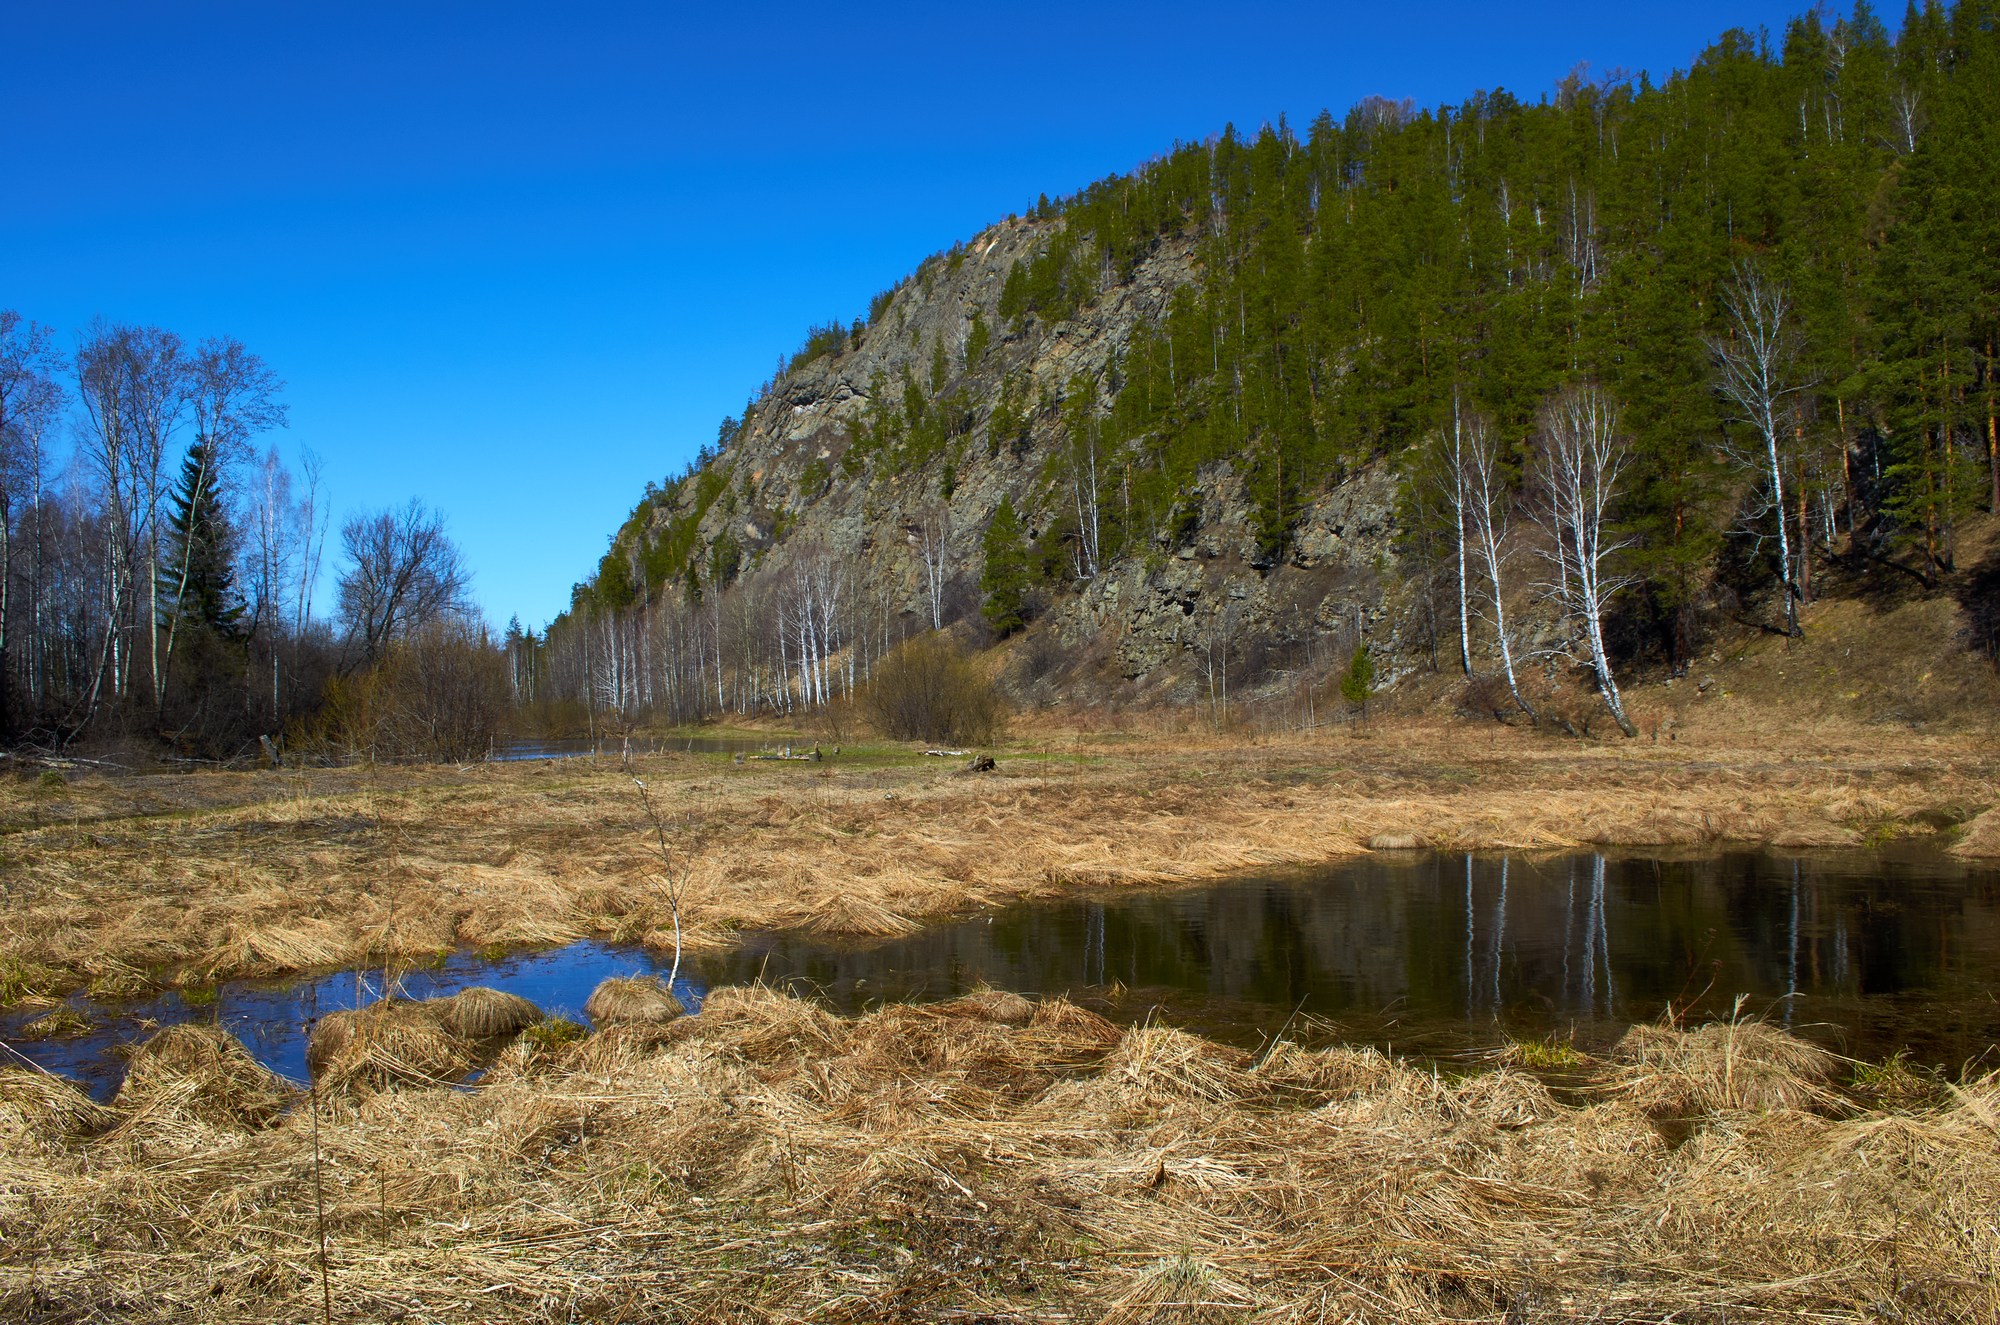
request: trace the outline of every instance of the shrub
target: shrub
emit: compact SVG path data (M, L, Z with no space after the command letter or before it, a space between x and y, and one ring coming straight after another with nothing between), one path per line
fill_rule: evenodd
M481 628L441 622L391 645L369 671L329 683L325 720L329 739L351 754L379 760L429 760L451 763L484 755L510 707L510 692L505 659Z
M871 719L890 737L958 744L988 744L997 738L1005 726L1006 707L991 679L945 637L933 634L910 640L888 655L877 667L864 699Z

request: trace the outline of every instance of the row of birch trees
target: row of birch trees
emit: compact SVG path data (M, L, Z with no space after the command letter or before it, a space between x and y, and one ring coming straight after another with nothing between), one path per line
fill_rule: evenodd
M925 579L915 612L901 593L871 572L856 550L845 553L803 540L785 547L783 565L729 584L668 582L619 608L591 602L589 588L580 586L571 609L540 635L511 625L505 639L515 697L523 706L582 704L592 722L632 721L643 715L682 723L757 712L793 713L853 700L884 656L909 636L944 625L950 582L945 554L946 518L933 512L914 524L908 540Z
M1520 588L1506 568L1517 547L1530 540L1548 572L1530 586L1550 608L1541 644L1525 651L1527 659L1573 659L1587 671L1620 729L1632 735L1605 641L1606 618L1618 596L1638 582L1624 553L1632 546L1630 526L1618 523L1633 451L1611 395L1595 383L1564 388L1542 406L1517 484L1516 450L1503 443L1488 418L1455 404L1450 425L1418 457L1421 518L1447 532L1459 667L1468 678L1481 671L1474 649L1474 619L1487 626L1499 670L1513 704L1533 722L1539 717L1522 684L1507 614L1509 596ZM1721 293L1729 331L1709 342L1716 393L1744 430L1745 443L1724 448L1745 481L1737 531L1767 553L1772 629L1794 636L1801 634L1799 609L1811 596L1811 553L1816 541L1831 546L1851 501L1843 456L1827 456L1825 438L1808 430L1800 404L1811 383L1801 366L1802 348L1787 288L1755 264L1745 260ZM1510 533L1517 498L1533 516L1530 539Z

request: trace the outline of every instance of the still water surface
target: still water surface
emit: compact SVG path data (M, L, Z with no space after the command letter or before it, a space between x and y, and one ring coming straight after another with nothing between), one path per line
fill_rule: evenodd
M685 736L648 737L632 740L632 753L675 752L705 754L754 753L779 749L801 743L808 749L812 743L808 738L782 738L699 735ZM583 738L520 739L504 742L494 748L489 758L494 762L516 762L596 756L616 760L622 745L616 737L594 740Z
M1693 858L1376 855L1323 870L1159 891L1128 891L1012 905L880 944L838 944L795 934L750 935L735 951L690 956L678 992L692 1009L711 985L761 980L815 995L848 1012L889 1001L946 999L984 983L1029 994L1067 993L1128 1022L1154 1015L1247 1045L1282 1028L1439 1056L1516 1037L1560 1033L1598 1044L1675 1002L1702 1019L1729 1015L1736 1005L1859 1058L1899 1052L1955 1072L1975 1059L1992 1068L2000 1032L2000 870L1973 868L1933 852L1745 853ZM379 997L381 976L349 972L291 984L229 983L210 1005L190 1006L172 992L141 1003L85 1008L103 1031L83 1039L38 1043L18 1037L28 1014L0 1016L0 1039L35 1062L85 1080L100 1096L114 1089L122 1068L117 1049L161 1023L216 1019L278 1073L302 1080L305 1017ZM668 957L636 948L586 942L484 962L470 953L399 977L403 992L421 998L490 983L577 1019L592 988L605 976L666 971Z

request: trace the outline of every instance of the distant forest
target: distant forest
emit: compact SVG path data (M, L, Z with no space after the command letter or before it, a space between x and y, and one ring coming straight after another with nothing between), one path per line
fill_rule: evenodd
M261 439L287 422L282 381L260 356L226 335L192 343L168 328L96 321L65 348L53 328L0 308L0 742L58 751L135 740L147 759L162 752L191 760L277 754L287 740L321 754L456 757L482 751L509 699L501 653L487 638L468 597L469 574L437 514L415 499L401 509L351 514L339 528L337 598L331 620L314 609L332 514L317 460L308 453L298 476Z
M1590 665L1610 685L1610 655L1688 665L1717 600L1751 604L1779 629L1795 630L1818 564L1936 591L1954 570L1965 519L2000 502L2000 3L1932 3L1909 7L1895 36L1869 7L1799 16L1776 38L1732 30L1665 82L1579 67L1536 102L1496 90L1435 110L1375 97L1299 130L1283 120L1248 136L1231 129L1032 210L1049 237L1007 277L997 330L976 319L955 362L938 345L927 381L908 376L899 399L875 383L869 418L827 483L924 470L949 498L955 463L980 431L987 451L1051 444L1049 518L1035 549L1018 548L1011 506L980 578L986 621L1003 634L1021 625L1024 577L1059 587L1166 544L1197 518L1204 471L1226 463L1245 481L1262 562L1283 558L1304 505L1368 464L1392 464L1403 480L1406 567L1457 596L1462 661L1483 521L1491 554L1516 497L1550 515L1551 436L1565 430L1617 445L1569 474L1572 499L1605 478L1589 525L1570 519L1594 564L1561 566L1563 616L1589 615ZM698 528L726 485L707 447L695 466L649 495L546 637L514 636L515 675L539 694L682 715L819 702L827 655L884 646L893 609L858 582L822 593L742 586L746 562L730 534L705 544ZM1171 244L1191 255L1194 274L1103 375L1036 398L1010 377L988 402L946 389L1002 332L1074 318ZM877 298L864 322L817 327L782 372L859 344L915 281ZM742 594L779 593L784 602L735 603Z

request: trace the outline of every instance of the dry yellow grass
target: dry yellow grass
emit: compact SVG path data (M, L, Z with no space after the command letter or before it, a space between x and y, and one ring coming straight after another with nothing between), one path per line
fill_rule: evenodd
M640 1023L663 1024L681 1016L686 1009L662 978L642 977L608 977L596 987L584 1005L584 1013L600 1026L615 1023Z
M932 759L876 756L799 765L652 755L640 767L666 814L695 827L676 847L688 866L684 931L690 946L729 945L740 928L796 927L824 934L887 936L984 905L1057 890L1199 879L1234 870L1324 863L1380 845L1419 843L1444 849L1862 842L1972 820L1957 850L2000 853L1993 817L2000 754L1977 734L1953 737L1817 724L1802 735L1724 717L1687 721L1679 737L1589 744L1491 725L1408 714L1351 730L1260 737L1033 729L988 775L964 776ZM626 774L581 763L176 776L161 781L79 774L53 806L29 785L0 784L0 875L0 1000L45 995L81 985L129 991L153 984L416 961L453 947L558 943L585 936L668 945L673 941L649 826Z
M1164 1026L1123 1031L1061 1000L1033 1006L1025 1025L993 1020L982 1000L844 1018L765 989L720 989L698 1016L642 1037L613 1029L566 1046L504 1055L474 1092L414 1085L323 1099L318 1131L336 1319L635 1320L1535 1321L1990 1320L2000 1308L2000 1080L1966 1082L1937 1107L1891 1110L1832 1100L1813 1051L1762 1025L1684 1033L1652 1028L1618 1060L1590 1063L1581 1103L1507 1067L1456 1080L1369 1050L1282 1045L1258 1060ZM318 1318L312 1114L302 1104L272 1121L124 1099L105 1111L21 1072L0 1072L0 1317L81 1321L117 1315L172 1321ZM1642 1083L1665 1072L1678 1080L1672 1139L1649 1116Z
M307 1042L307 1062L315 1081L325 1088L369 1093L401 1083L448 1085L460 1079L477 1062L477 1048L471 1037L451 1031L444 1022L445 1000L414 1001L390 996L359 1009L337 1011L317 1020Z

